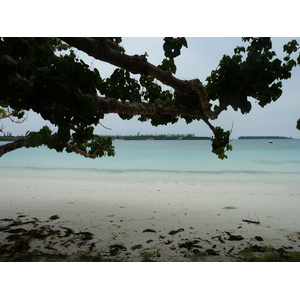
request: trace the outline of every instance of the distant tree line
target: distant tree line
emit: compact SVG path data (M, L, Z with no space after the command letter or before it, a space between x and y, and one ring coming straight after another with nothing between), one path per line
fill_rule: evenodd
M210 137L206 137L196 136L193 134L170 134L150 135L142 135L139 133L136 135L120 135L112 136L112 137L115 141L116 139L129 140L177 140L209 140L212 138Z
M110 137L114 140L122 139L120 140L210 140L211 138L212 137L199 136L195 136L195 134L170 134L148 135L144 135L139 133L136 135L115 135ZM278 136L241 136L237 138L240 139L270 139L268 140L277 139L293 139L292 137ZM0 137L0 141L13 141L17 140L21 138L25 138L25 136L13 136L11 132L4 132L2 137L1 135Z
M3 132L3 136L0 136L0 141L13 141L17 140L21 138L25 138L25 136L13 136L11 132Z
M241 136L237 139L292 139L292 137L276 136Z
M12 133L10 132L3 132L3 136L8 137L12 136Z
M139 133L136 135L118 135L112 136L110 137L114 140L122 139L120 140L210 140L211 138L212 137L196 136L194 135L196 134L170 134L150 135L144 135ZM3 134L3 136L0 136L0 141L14 141L21 138L25 138L25 136L13 136L12 133L8 132Z

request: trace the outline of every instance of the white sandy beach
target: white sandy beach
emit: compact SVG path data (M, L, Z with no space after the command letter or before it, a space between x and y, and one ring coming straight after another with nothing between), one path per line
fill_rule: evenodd
M46 252L53 253L58 252L68 254L91 251L98 252L105 256L131 261L142 261L141 252L154 253L153 261L191 261L190 255L195 248L202 252L212 248L219 256L206 256L203 260L221 261L226 253L235 254L250 244L260 246L285 247L294 251L300 251L300 188L297 184L277 183L224 183L220 182L210 183L188 181L184 182L168 181L104 181L34 178L2 178L0 180L1 196L0 227L7 226L10 219L19 220L25 223L36 218L40 221L33 225L37 228L47 225L50 233L46 240L32 242L31 247ZM93 234L92 238L81 245L72 242L72 236L65 234L68 227L77 233L86 232ZM0 245L7 243L8 233L0 231ZM242 220L260 221L260 224L248 223ZM230 240L230 235L241 238L239 240ZM29 229L34 226L30 223L22 226ZM58 218L48 219L56 214Z

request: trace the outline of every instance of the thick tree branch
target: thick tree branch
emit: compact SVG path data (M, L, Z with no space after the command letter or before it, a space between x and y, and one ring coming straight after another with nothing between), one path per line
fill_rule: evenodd
M145 56L141 55L135 55L131 56L126 54L121 53L115 50L117 46L114 42L106 38L80 38L73 37L69 38L60 38L71 46L83 51L94 58L104 61L135 74L140 74L146 76L150 76L171 87L180 93L186 95L192 95L195 91L198 94L203 110L205 116L210 119L216 119L221 112L227 109L227 106L219 107L215 111L211 110L212 105L209 101L209 97L205 88L202 84L199 79L187 81L188 80L181 80L173 76L170 71L165 71L148 62Z
M172 87L180 93L186 95L190 95L192 91L191 90L188 81L181 80L174 77L170 71L165 71L159 68L148 62L145 56L141 55L134 55L132 56L115 51L111 46L111 41L106 38L79 38L73 37L67 38L59 38L61 39L71 46L81 50L91 56L95 58L113 65L126 70L134 74L139 74L152 77L171 87Z
M104 113L121 113L129 115L179 115L192 117L201 119L205 117L201 111L190 109L182 109L166 107L162 102L157 101L156 103L134 102L130 102L120 101L114 98L96 96L95 106L96 110L100 111Z
M210 109L212 105L209 101L209 97L206 90L203 85L200 81L199 79L194 79L189 81L192 89L198 93L203 111L206 117L212 120L217 119L219 115L222 111L227 109L227 106L220 106L215 110L214 111Z
M0 146L0 157L7 153L23 147L24 147L26 139L19 139L15 141L4 145Z
M202 111L199 111L191 109L184 109L172 108L166 107L163 103L159 102L153 103L131 102L127 102L119 101L113 98L96 96L95 106L96 110L98 110L104 113L121 113L131 115L178 115L201 119L208 125L211 130L215 133L215 129L213 125L209 122L208 118L204 115Z

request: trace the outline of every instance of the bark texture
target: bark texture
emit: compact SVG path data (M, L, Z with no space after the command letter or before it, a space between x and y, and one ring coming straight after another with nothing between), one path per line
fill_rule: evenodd
M108 97L102 97L96 96L95 106L96 110L98 110L104 113L121 113L129 115L143 115L141 114L148 115L181 115L188 116L196 118L202 118L203 114L201 111L193 110L192 109L188 110L173 108L166 107L163 103L159 102L153 103L135 102L131 102L119 101L117 99Z
M25 147L24 146L26 139L19 139L15 141L1 146L0 149L0 157L7 153L23 147Z

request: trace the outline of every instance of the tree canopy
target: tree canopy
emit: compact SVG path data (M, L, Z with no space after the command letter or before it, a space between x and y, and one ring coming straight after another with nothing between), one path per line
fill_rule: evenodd
M293 68L300 64L299 45L297 41L293 40L283 46L284 59L280 60L272 49L272 42L270 38L242 38L242 46L236 46L233 56L225 55L221 58L217 69L212 71L210 76L203 83L199 79L181 80L175 76L177 70L175 58L181 54L181 49L188 46L186 38L164 38L162 45L165 57L158 66L151 64L146 52L139 55L127 55L120 38L0 38L0 123L2 118L8 118L16 122L22 122L26 116L26 111L32 110L56 127L52 132L49 127L44 126L37 132L27 132L25 138L0 146L0 156L10 151L23 147L37 147L44 145L59 152L64 151L77 153L90 158L115 155L111 137L95 135L94 127L100 123L105 114L116 113L126 121L137 115L140 122L150 121L153 126L177 122L181 118L188 123L202 120L212 131L212 151L221 159L227 158L225 152L232 149L230 142L230 132L218 126L213 126L210 121L216 119L230 107L244 114L250 113L252 107L251 98L255 99L261 107L278 100L282 93L282 80L291 78ZM102 78L98 69L93 69L77 56L74 49L80 50L100 61L106 62L116 67L110 77ZM300 118L296 125L300 131Z

